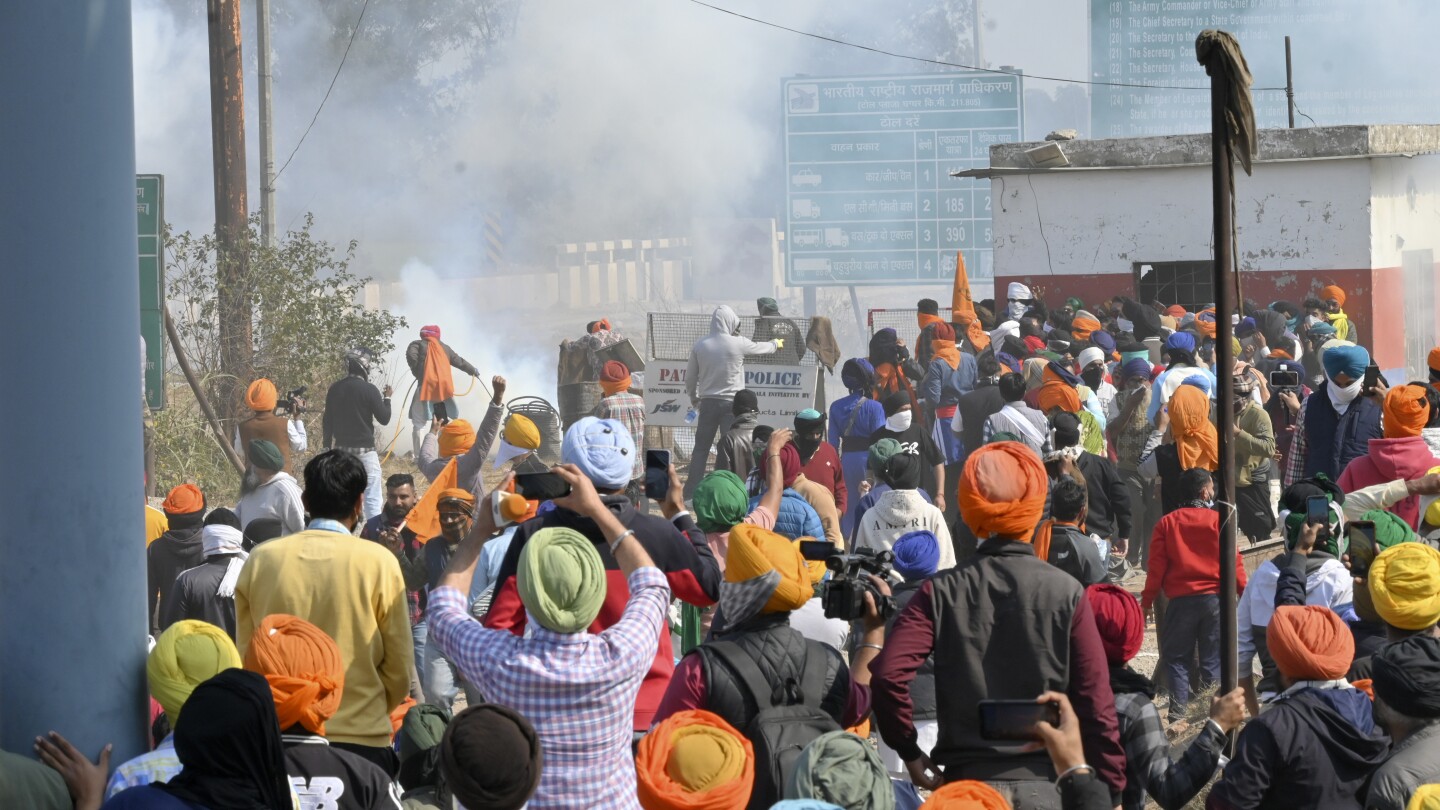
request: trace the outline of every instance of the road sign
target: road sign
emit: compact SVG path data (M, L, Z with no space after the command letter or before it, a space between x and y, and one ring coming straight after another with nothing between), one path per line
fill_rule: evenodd
M141 320L141 334L145 342L145 398L152 411L165 408L164 363L166 341L163 319L164 283L163 229L163 175L136 175L136 199Z
M950 172L989 166L989 145L1020 140L1022 129L1021 76L969 71L927 75L785 79L783 86L786 144L787 283L791 285L860 285L941 284L953 278L957 251L964 251L973 278L993 277L990 181L952 178Z

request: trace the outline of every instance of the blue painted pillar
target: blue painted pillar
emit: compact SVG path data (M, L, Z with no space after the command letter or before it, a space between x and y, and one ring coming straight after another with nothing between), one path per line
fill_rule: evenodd
M91 758L113 741L116 763L143 751L146 720L142 426L130 0L46 0L0 3L0 183L0 374L5 390L0 411L0 697L0 748L31 755L34 737L52 729L63 733Z

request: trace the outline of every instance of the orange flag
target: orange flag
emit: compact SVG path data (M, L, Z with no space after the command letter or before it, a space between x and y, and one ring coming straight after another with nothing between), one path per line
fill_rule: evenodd
M438 509L440 494L446 490L458 487L458 468L456 459L452 458L433 482L425 494L406 517L404 525L416 535L417 541L423 544L430 539L441 534Z
M990 338L979 322L975 309L962 251L957 251L957 261L952 294L952 321L967 330L967 336L977 352L982 351L990 345Z

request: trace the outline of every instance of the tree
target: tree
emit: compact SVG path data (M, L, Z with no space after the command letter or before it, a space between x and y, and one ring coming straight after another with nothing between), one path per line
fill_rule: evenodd
M248 228L250 260L249 287L241 292L252 305L256 375L270 379L282 393L305 385L312 401L322 402L326 387L345 373L344 352L353 347L366 347L382 357L394 349L394 333L405 326L405 320L383 310L366 310L360 302L368 279L355 276L348 270L358 244L352 240L342 252L311 234L313 220L308 214L301 229L285 234L273 248L263 245L255 217ZM168 298L182 346L213 407L222 418L239 417L222 394L231 386L243 390L252 380L230 380L221 371L220 310L217 298L216 243L214 235L166 234ZM188 480L215 494L238 492L239 482L215 441L191 393L177 372L167 370L170 407L156 415L156 476L161 491ZM303 419L317 446L320 426L318 414L308 412Z

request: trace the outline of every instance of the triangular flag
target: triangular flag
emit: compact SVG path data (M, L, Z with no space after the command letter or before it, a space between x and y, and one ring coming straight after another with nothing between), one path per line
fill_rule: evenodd
M432 538L441 534L438 510L440 496L445 490L458 487L458 467L456 458L451 458L443 470L436 478L420 501L415 505L407 516L403 525L414 533L418 542L423 544Z
M990 337L979 322L975 309L962 251L957 251L957 261L952 294L952 322L966 329L968 339L977 352L982 351L990 345Z

